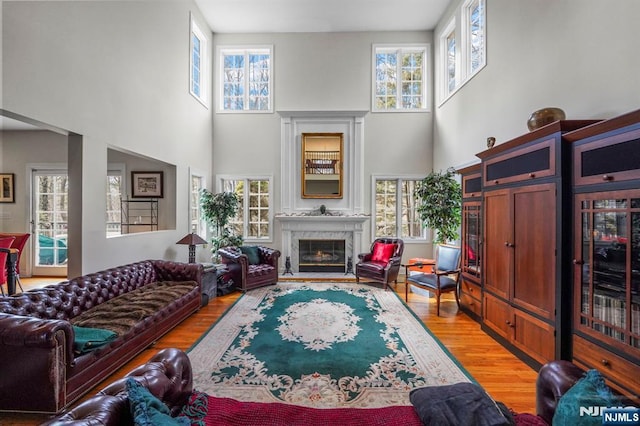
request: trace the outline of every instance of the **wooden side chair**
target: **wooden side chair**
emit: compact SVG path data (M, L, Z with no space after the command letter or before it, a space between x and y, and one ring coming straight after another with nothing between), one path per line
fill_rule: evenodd
M30 233L0 233L0 238L14 237L13 243L10 248L15 249L18 251L17 259L15 267L16 273L16 283L20 288L21 291L24 292L20 279L20 260L22 256L26 243L30 237Z
M0 290L3 296L5 295L4 289L3 285L7 284L7 258L10 252L10 248L15 240L15 237L9 236L4 237L0 236L0 266L1 264L0 273Z
M461 273L460 263L461 259L461 251L459 247L448 245L437 245L435 264L432 273L421 273L410 275L409 268L418 264L411 264L405 265L406 273L405 300L408 300L409 285L413 285L425 289L435 294L437 305L437 314L439 317L440 303L440 297L441 293L454 292L456 303L460 307L459 298L459 284Z

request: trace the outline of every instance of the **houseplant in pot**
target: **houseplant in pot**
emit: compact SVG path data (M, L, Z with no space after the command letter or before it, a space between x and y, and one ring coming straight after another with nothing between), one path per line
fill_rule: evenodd
M417 209L424 226L435 231L433 242L439 244L457 240L459 236L459 227L461 223L461 205L462 197L461 186L455 178L455 171L452 167L443 172L432 172L416 185L414 194L418 200L418 205Z
M213 193L203 188L200 197L200 206L204 219L210 224L212 231L212 259L218 263L219 257L217 253L218 249L227 246L241 246L243 242L243 236L234 234L229 225L229 221L236 213L238 209L240 200L235 193L229 192Z

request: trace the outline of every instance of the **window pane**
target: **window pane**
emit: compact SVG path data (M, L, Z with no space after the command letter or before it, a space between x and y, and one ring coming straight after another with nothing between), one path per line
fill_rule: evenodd
M447 57L447 88L449 93L455 90L456 84L456 67L455 58L456 46L455 31L453 31L446 37Z
M107 237L119 235L121 234L121 191L122 177L118 174L108 174L107 179L106 210L105 212L106 220L106 233Z
M407 238L418 238L422 237L422 226L417 209L418 204L415 196L414 196L416 184L416 181L410 180L402 181L402 222L401 226L402 230L402 237Z
M425 73L425 60L426 48L410 48L376 48L375 60L374 104L376 109L386 110L401 109L420 109L425 107L424 79Z
M270 234L269 193L269 180L239 179L237 180L224 180L223 185L224 191L232 191L236 193L241 200L240 208L236 217L231 220L232 228L237 234L241 235L246 239L264 239L269 238ZM247 210L245 215L245 205ZM248 191L244 189L248 187Z
M223 109L228 110L242 110L244 106L244 55L225 55L224 58L223 83Z
M396 221L397 211L396 204L397 184L395 180L378 180L376 183L376 228L375 237L391 237L396 236Z
M205 232L200 206L200 197L202 190L204 187L204 179L200 176L191 176L190 208L190 226L191 232L195 233L201 236L204 236Z
M485 62L485 30L484 13L483 9L484 5L484 1L477 0L470 5L469 10L469 32L470 38L469 42L470 52L470 73L472 74L480 68Z
M262 111L271 109L271 102L270 83L272 78L271 71L271 53L269 49L257 50L240 52L236 51L222 54L223 69L222 76L222 109L229 110L258 110Z
M250 210L249 219L249 232L248 237L253 238L267 238L269 235L269 192L268 194L269 188L268 181L260 180L250 180L250 186L249 205Z

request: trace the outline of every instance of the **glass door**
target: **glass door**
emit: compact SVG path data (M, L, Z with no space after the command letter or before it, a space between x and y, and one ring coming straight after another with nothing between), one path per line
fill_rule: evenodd
M32 209L33 257L33 275L46 276L67 276L67 270L68 197L68 176L66 170L33 170L32 175L33 196Z
M581 273L575 276L578 287L576 296L580 307L577 319L577 328L600 339L611 339L611 343L640 348L640 193L636 191L630 198L623 193L607 197L608 194L582 195L577 197L576 205L580 219L580 246L575 248L580 257L576 264L581 266Z

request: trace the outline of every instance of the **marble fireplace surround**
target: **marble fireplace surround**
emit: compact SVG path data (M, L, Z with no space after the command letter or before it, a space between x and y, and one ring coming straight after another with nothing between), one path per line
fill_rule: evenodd
M280 227L283 259L290 256L292 272L298 273L299 257L299 240L311 239L345 240L345 252L347 257L351 257L355 263L363 248L363 230L369 220L369 216L363 213L365 184L364 179L364 118L368 111L349 110L345 111L284 111L277 111L281 118L281 199L280 212L274 216ZM339 199L302 198L302 145L301 141L303 133L343 133L343 197ZM319 214L318 209L323 204L327 210L327 214Z
M370 217L363 215L342 216L322 215L295 215L291 216L279 215L275 217L281 223L283 257L289 256L291 261L291 269L294 273L298 273L299 257L299 241L309 239L345 240L345 255L352 258L357 263L357 254L363 252L362 244L363 228Z

